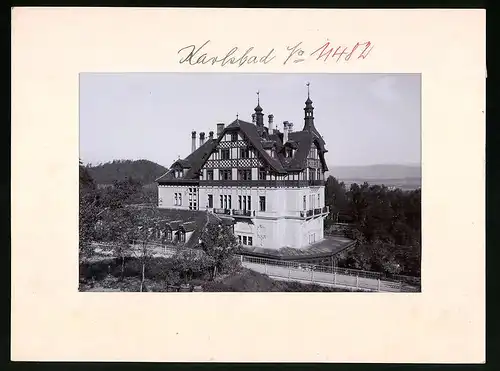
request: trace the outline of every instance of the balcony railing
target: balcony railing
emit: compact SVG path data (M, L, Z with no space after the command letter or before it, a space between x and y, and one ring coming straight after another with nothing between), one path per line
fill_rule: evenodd
M313 216L313 210L307 210L306 215L306 217L309 217Z
M241 186L250 187L273 187L271 188L280 187L300 187L317 186L321 186L325 184L325 180L200 180L200 186L226 186L243 187Z
M222 214L229 215L231 214L231 210L230 209L216 208L214 209L214 213L218 214Z
M250 217L252 216L252 212L249 210L241 210L233 209L232 211L232 215L237 216Z
M322 213L322 208L318 208L314 209L314 215L318 215Z

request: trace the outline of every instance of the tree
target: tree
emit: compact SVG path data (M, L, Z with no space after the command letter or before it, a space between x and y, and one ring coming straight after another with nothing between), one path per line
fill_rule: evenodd
M174 263L175 269L180 273L180 277L184 279L186 283L194 277L195 275L198 276L202 275L210 269L214 264L214 262L211 257L206 254L203 250L198 250L187 248L179 248L176 252L172 258Z
M231 227L218 224L208 223L203 232L201 238L201 245L203 250L213 261L213 270L212 279L215 279L217 272L221 270L228 260L232 258L234 253L236 252L239 246L237 239L233 232Z
M136 235L135 230L136 226L134 224L137 219L135 213L138 211L130 207L122 207L117 209L108 209L103 215L101 219L102 225L102 236L106 240L114 243L114 252L121 261L120 276L120 280L123 280L125 268L125 257L131 253L131 244Z
M141 264L141 277L140 292L143 291L145 279L145 270L150 261L153 256L153 249L151 242L155 241L159 232L161 231L161 222L158 210L156 204L149 203L141 207L128 207L133 211L131 214L131 225L134 227L128 232L127 237L131 238L139 242L138 247L133 251Z
M345 186L343 182L339 183L337 179L333 176L329 176L326 181L325 186L325 204L330 207L331 215L337 215L346 211L348 205Z
M79 261L82 262L93 254L92 243L95 236L95 231L97 220L97 216L99 209L99 200L94 181L83 164L81 160L79 160Z

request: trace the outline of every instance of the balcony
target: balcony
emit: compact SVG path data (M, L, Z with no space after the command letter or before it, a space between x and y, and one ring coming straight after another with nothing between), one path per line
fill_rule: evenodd
M311 179L308 181L308 185L311 186L323 186L325 185L325 181L323 180L315 179Z
M232 215L236 217L250 217L252 216L252 212L249 210L241 210L233 209L232 211Z
M230 209L216 208L213 210L215 214L231 215L229 214L231 214L231 210Z
M298 187L317 186L321 186L325 184L325 180L210 180L206 179L199 181L200 185L205 186L215 186L238 187L262 187L281 188Z

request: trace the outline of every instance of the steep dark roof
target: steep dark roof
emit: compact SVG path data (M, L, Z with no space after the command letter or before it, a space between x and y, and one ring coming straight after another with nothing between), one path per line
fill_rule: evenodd
M186 247L196 247L199 243L200 236L207 223L213 223L227 225L232 225L234 220L231 218L222 218L218 217L213 214L206 211L170 209L158 208L161 220L169 226L174 231L182 227L187 232L194 232L189 239L184 245Z
M283 143L283 133L276 131L271 133L267 127L260 127L253 123L250 123L240 119L236 119L224 129L217 139L209 139L201 146L184 159L176 161L168 172L156 180L158 183L167 182L185 183L196 182L199 180L199 171L226 132L239 131L246 137L248 141L257 151L271 169L279 174L286 174L290 172L302 171L307 165L307 158L310 148L314 144L318 147L323 168L326 172L328 169L324 157L326 152L324 140L315 127L312 121L305 125L302 131L297 131L289 133L287 143ZM283 151L284 144L296 150L292 158L285 158ZM180 178L174 178L174 167L179 166L187 170L184 176ZM276 157L271 157L266 150L273 148L276 148ZM258 106L255 111L259 112L262 108Z
M205 161L210 155L213 149L217 142L217 139L208 139L203 145L197 148L197 149L184 159L178 160L174 163L169 171L157 179L156 178L156 182L168 181L175 180L195 179L200 169L203 165ZM173 168L176 163L182 164L183 168L188 169L187 174L180 179L174 177L174 172Z

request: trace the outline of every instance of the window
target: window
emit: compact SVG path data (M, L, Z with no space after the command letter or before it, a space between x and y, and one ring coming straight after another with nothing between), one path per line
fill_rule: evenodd
M248 206L248 210L251 210L251 196L248 196L247 198Z
M304 194L303 199L303 209L306 210L307 208L306 197Z
M214 175L213 170L207 170L207 180L212 180L214 179Z
M247 197L245 196L243 196L243 209L246 210L247 208Z
M316 159L317 157L317 150L315 146L312 146L310 150L309 155L308 157L312 159Z
M259 199L259 210L262 211L266 211L266 200L265 196L260 196Z
M321 169L317 169L317 179L320 180L321 180Z
M252 241L253 243L252 239L253 238L249 236L248 239L248 245L251 246L252 246Z
M293 154L293 149L289 148L286 148L285 156L288 158L291 158Z
M243 245L247 245L247 236L243 236Z
M238 139L238 134L236 133L232 133L231 136L231 141L237 141Z
M220 179L223 180L231 180L232 178L232 171L230 170L220 170Z
M314 180L315 176L315 169L309 168L309 180Z
M245 169L243 170L238 170L238 180L251 180L251 169Z
M174 193L174 205L177 206L181 206L182 204L182 197L181 193Z
M272 148L271 151L271 157L275 158L274 157L276 156L276 152L274 148Z
M166 237L167 241L172 241L172 232L170 228L168 228L166 232Z
M242 242L242 236L240 235L238 235L238 241L240 245Z
M242 196L240 196L242 195L238 196L238 202L239 210L243 209L242 208Z
M229 159L230 157L230 153L229 149L221 149L221 159Z
M240 158L249 158L250 156L250 152L248 148L240 148Z
M220 195L220 208L223 209L223 197L224 196Z
M320 202L320 194L318 194L317 197L317 205L319 208Z
M181 230L177 233L179 233L179 242L184 243L186 242L186 238L185 231Z
M224 195L224 209L227 209L227 195Z
M208 197L208 206L209 208L213 208L213 195L209 194Z
M228 195L228 209L231 209L232 207L231 202L232 204L231 199L231 195Z
M259 168L259 180L266 180L266 172L265 168Z

